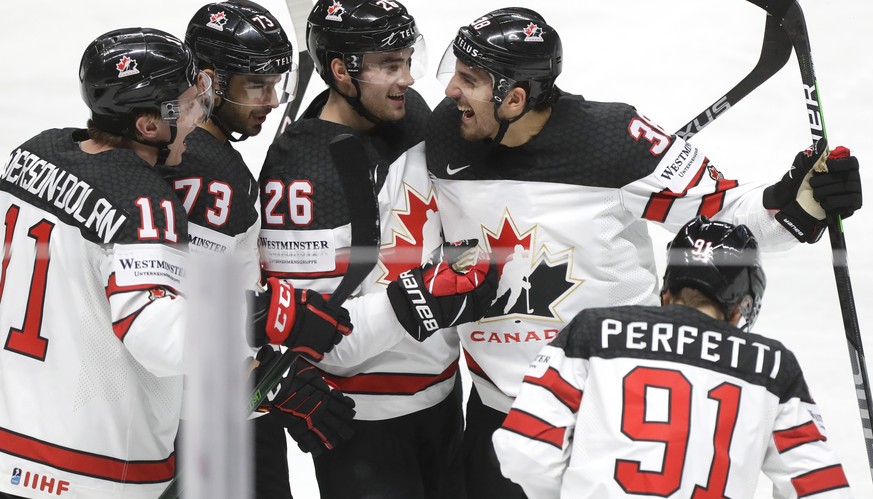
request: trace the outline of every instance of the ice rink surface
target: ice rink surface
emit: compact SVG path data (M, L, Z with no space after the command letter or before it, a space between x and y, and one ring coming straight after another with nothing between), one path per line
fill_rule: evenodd
M458 27L493 9L513 5L535 8L561 33L564 47L564 68L557 85L590 100L628 102L669 130L675 130L721 95L750 70L759 57L764 12L744 0L495 1L407 0L405 4L416 18L428 44L429 74L414 86L434 106L442 97L442 88L433 76L440 58ZM0 38L0 67L4 73L0 87L0 151L9 151L43 129L84 125L88 114L79 96L77 70L82 51L95 36L115 28L137 26L160 28L181 36L190 17L203 2L196 0L82 0L74 2L33 0L4 2L5 23ZM765 255L768 286L756 331L780 339L797 354L828 428L829 441L841 457L856 498L872 498L873 492L831 264L831 253L826 235L819 244ZM864 120L873 114L873 56L869 55L873 39L873 3L859 0L806 0L801 3L806 16L830 143L849 146L860 159L868 203L873 189L873 144ZM693 140L728 178L777 181L788 168L795 154L811 143L797 62L793 56L786 67ZM870 205L845 222L850 269L861 328L869 352L873 344L873 209ZM317 494L309 458L292 452L292 486L297 499L316 498ZM279 121L277 113L269 118L263 133L239 146L256 175ZM282 0L261 1L290 30L290 20ZM670 236L653 225L656 248L662 248ZM771 497L766 479L761 480L755 498Z

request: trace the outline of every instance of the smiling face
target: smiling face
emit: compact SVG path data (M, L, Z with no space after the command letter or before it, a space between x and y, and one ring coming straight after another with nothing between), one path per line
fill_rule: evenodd
M494 115L494 104L491 100L493 95L492 87L493 83L491 75L483 69L469 66L458 60L455 65L455 72L445 89L445 94L454 100L462 114L460 128L461 135L465 140L474 141L495 137L499 129L499 124Z
M361 93L360 100L362 105L378 120L387 122L400 121L405 115L405 94L408 89L415 81L410 72L412 49L405 49L396 51L364 54L361 73L356 77Z

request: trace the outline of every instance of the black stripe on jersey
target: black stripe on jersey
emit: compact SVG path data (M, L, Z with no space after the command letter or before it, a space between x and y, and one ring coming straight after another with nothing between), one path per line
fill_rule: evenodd
M753 333L746 333L724 321L714 319L690 307L679 305L661 307L634 306L586 309L576 316L551 344L563 349L568 357L585 358L629 358L658 360L681 363L723 373L766 388L783 402L796 397L803 401L813 403L795 356L779 342Z
M451 180L506 180L532 182L553 182L572 185L611 188L618 188L645 177L654 171L661 158L650 153L651 143L645 140L635 140L628 131L629 124L640 117L632 106L621 103L590 102L579 96L564 93L552 107L551 115L542 130L525 145L510 148L487 141L468 142L459 133L461 114L454 100L447 98L437 106L427 127L426 150L428 169L436 178ZM464 165L472 166L459 170Z

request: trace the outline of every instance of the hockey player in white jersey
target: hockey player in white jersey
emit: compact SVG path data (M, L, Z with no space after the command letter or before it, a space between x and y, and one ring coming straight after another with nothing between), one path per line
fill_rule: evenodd
M79 73L82 97L92 113L86 129L53 129L42 132L13 151L0 174L0 217L3 221L2 271L0 277L0 419L0 496L33 498L76 497L103 499L156 497L175 473L174 445L181 402L184 333L187 221L181 204L154 167L160 164L174 165L180 163L186 137L209 116L213 97L209 76L197 72L191 52L174 36L148 27L114 30L95 39L83 53Z
M475 386L468 402L464 449L470 497L519 497L522 492L500 476L491 443L491 433L500 425L519 389L524 372L536 355L579 310L590 307L657 303L658 282L646 220L675 231L699 213L750 226L764 246L776 248L818 240L824 229L825 212L846 216L862 204L857 160L841 147L826 160L830 173L812 175L813 164L824 160L828 150L822 140L797 158L782 180L773 185L734 181L722 174L702 152L679 137L669 134L627 104L592 102L557 89L555 82L562 69L563 50L557 31L535 12L520 7L496 10L461 28L442 59L437 77L445 83L447 99L436 108L426 134L427 167L433 176L446 241L477 238L502 269L518 244L529 253L529 269L500 274L502 291L481 322L458 327Z
M766 283L756 240L747 228L699 217L684 226L668 246L668 262L661 294L663 307L636 306L589 308L579 314L535 357L503 426L493 436L503 474L522 486L528 498L608 499L629 497L752 497L761 470L772 480L775 499L851 497L843 468L828 444L823 421L794 355L780 342L749 332L758 313Z
M430 110L422 97L409 87L423 74L424 44L414 20L399 1L359 0L348 1L318 0L311 11L307 31L309 53L319 74L329 87L272 145L260 176L263 204L262 240L266 274L326 293L333 292L349 265L350 217L343 198L343 190L327 148L332 138L343 133L355 134L365 143L378 193L382 240L380 260L353 299L345 302L356 330L318 364L330 382L355 399L354 438L314 458L321 499L454 497L451 465L458 450L463 426L458 340L453 330L419 329L415 310L433 311L444 300L449 319L438 318L441 327L479 312L474 300L477 293L488 294L488 260L466 274L457 274L437 264L424 271L418 268L441 243L439 214L424 161L423 129ZM410 269L415 269L405 282L415 285L423 275L440 278L437 288L418 288L433 299L431 308L412 305L402 289L389 301L386 287ZM468 297L468 307L458 307ZM474 284L460 287L460 280ZM453 296L461 297L452 308Z

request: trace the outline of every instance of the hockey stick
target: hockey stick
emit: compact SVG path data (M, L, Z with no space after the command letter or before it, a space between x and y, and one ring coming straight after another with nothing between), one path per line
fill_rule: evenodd
M764 37L760 56L758 62L748 75L735 86L676 132L679 137L688 140L776 73L786 64L791 54L792 46L787 34L781 26L781 16L768 15L765 24ZM752 3L770 12L767 7L755 0L747 0Z
M312 0L285 0L293 23L298 51L298 86L295 99L287 104L280 123L276 133L276 137L282 134L287 127L293 122L297 115L310 80L314 70L314 64L306 47L306 30L307 20L313 5Z
M828 216L828 230L833 256L833 268L854 381L870 471L873 477L873 427L870 422L873 411L873 404L857 314L848 267L847 247L840 216ZM796 1L792 1L786 10L783 19L783 26L793 44L798 60L806 101L811 135L814 142L827 137L805 20L802 10Z
M364 146L360 139L349 134L342 134L332 140L329 147L332 158L340 180L350 218L351 230L351 244L348 267L340 282L328 300L329 305L339 307L363 281L377 263L381 239L378 205L368 155ZM272 365L257 384L249 399L247 414L252 412L266 399L268 394L278 385L284 374L299 356L287 349ZM166 487L158 499L177 499L181 491L181 470Z
M348 269L328 300L329 305L339 307L363 281L375 265L378 259L381 236L379 220L378 204L373 189L373 180L367 153L360 139L349 134L343 134L334 138L330 144L330 152L341 181L351 221L351 244ZM254 411L278 384L284 373L290 368L298 355L286 350L262 378L255 388L249 401L249 410Z

